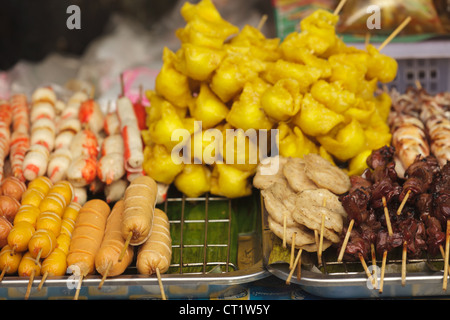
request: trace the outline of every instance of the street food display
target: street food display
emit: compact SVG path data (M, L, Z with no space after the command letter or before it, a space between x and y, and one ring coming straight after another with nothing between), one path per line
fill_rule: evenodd
M68 100L61 97L50 87L37 87L32 95L15 94L8 100L0 101L0 279L15 275L29 280L25 298L29 299L34 280L40 276L39 291L52 276L78 277L77 298L84 279L92 274L102 276L99 290L107 278L122 276L132 264L136 274L149 277L168 272L172 258L171 217L157 206L165 201L168 187L172 186L187 199L209 194L226 199L237 199L260 193L269 228L286 249L291 248L291 277L304 252L316 254L320 266L323 252L335 250L339 261L360 261L365 269L369 256L378 255L384 268L387 256L398 247L406 257L441 256L448 260L450 203L449 182L450 138L449 93L430 95L419 86L404 92L379 88L395 80L398 68L396 60L382 53L389 39L378 48L369 43L362 50L347 45L336 32L341 5L333 13L319 8L301 21L300 28L283 39L268 39L261 31L261 27L247 25L240 29L222 18L211 0L202 0L196 4L185 3L180 10L186 24L175 32L181 44L177 52L164 47L161 67L153 87L145 90L150 106L143 106L141 99L134 103L122 91L114 102L114 107L104 111L96 98L82 90L72 92ZM242 142L246 145L242 150L233 147ZM273 142L264 150L265 140ZM252 139L251 132L257 132L256 140Z

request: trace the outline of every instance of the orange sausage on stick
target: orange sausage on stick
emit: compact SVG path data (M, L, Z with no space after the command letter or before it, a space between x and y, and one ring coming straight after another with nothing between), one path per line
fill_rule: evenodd
M123 247L124 247L125 243L121 233L122 222L124 210L124 200L119 200L114 206L107 221L105 232L101 247L98 252L95 259L95 264L97 272L103 276L102 282L100 283L99 288L101 288L103 283L107 276L113 277L123 273L133 260L134 251L132 247L127 247L123 259L119 262L119 256Z
M122 236L131 245L135 246L143 244L148 238L152 229L153 223L153 214L155 209L157 193L157 184L150 176L142 176L134 179L126 189L124 197L124 207L125 205L122 227Z
M12 248L8 245L6 245L1 249L0 254L0 268L2 271L0 277L0 281L2 280L5 274L14 274L17 272L20 262L22 258L23 254L18 252L13 252Z
M106 222L111 210L107 203L99 199L95 199L87 201L80 210L76 222L75 227L72 234L72 238L67 259L68 266L73 270L77 267L81 277L91 274L95 271L95 257L100 247L105 232Z
M170 224L167 216L165 212L157 208L156 207L154 214L154 219L153 228L150 236L146 242L139 248L136 265L137 269L140 274L151 275L158 271L162 273L166 272L170 265L172 253L172 242L170 232Z

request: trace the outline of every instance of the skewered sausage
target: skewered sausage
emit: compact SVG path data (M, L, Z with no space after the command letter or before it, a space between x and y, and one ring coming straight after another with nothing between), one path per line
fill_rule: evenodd
M101 148L101 157L98 162L97 167L97 175L100 180L108 185L115 181L116 181L123 177L125 173L124 158L124 152L123 139L120 134L115 134L107 137L103 140Z
M118 116L116 112L110 112L105 116L104 123L104 128L103 128L107 135L112 135L121 133L120 132L120 124Z
M170 224L167 216L165 212L157 208L154 210L154 222L151 234L147 241L139 248L136 265L138 272L142 274L149 275L154 274L158 268L161 273L165 272L169 269L172 253L172 248L171 246L172 242L170 234Z
M80 205L84 205L86 203L87 199L87 192L86 188L82 187L78 187L74 186L74 197L73 201L80 204Z
M32 188L28 188L24 193L22 198L21 205L30 205L39 208L41 201L45 198L46 194L40 190L38 189Z
M72 153L66 148L58 148L50 156L48 165L47 170L47 175L53 183L65 179L67 174L67 171L72 161Z
M36 275L40 275L41 266L40 262L36 263L36 259L31 256L30 252L26 252L23 256L20 263L18 268L18 272L19 276L30 277L34 269Z
M125 207L122 228L122 235L124 239L127 239L131 233L130 245L139 245L145 242L150 235L153 223L153 214L156 202L157 190L157 184L150 176L141 176L132 181L125 191L124 200Z
M82 155L94 158L97 158L99 152L98 147L98 141L96 135L90 129L85 129L80 131L75 135L73 139L70 148L71 153L72 151L72 156L74 159Z
M49 178L45 176L41 176L33 180L28 183L28 189L35 189L39 190L45 194L47 194L52 186L53 186L53 184Z
M14 198L11 197L6 195L0 195L0 211L2 215L3 216L11 222L13 222L14 218L18 211L21 205L19 201Z
M13 131L10 142L10 158L13 176L24 182L25 178L23 175L23 163L26 151L27 151L30 145L30 134L29 136L30 124L27 96L23 94L16 94L11 97L12 117L12 125Z
M28 248L28 244L30 240L35 232L35 227L30 222L24 221L20 221L15 223L13 227L9 233L7 238L8 244L14 252L25 252Z
M56 247L50 254L42 263L41 269L41 273L46 276L61 276L65 274L67 269L66 255L63 250L58 247Z
M5 217L1 216L0 217L0 247L2 247L6 245L8 236L10 233L13 227L13 225Z
M49 157L50 155L48 149L44 145L37 144L31 145L26 154L23 163L23 173L26 180L30 181L40 176L42 176L46 173Z
M57 248L58 248L63 251L66 255L66 258L69 251L71 239L71 236L66 233L63 233L63 232L58 236L57 241Z
M97 102L93 99L89 99L81 103L78 114L79 115L79 119L82 125L86 125L97 135L103 128L104 120L103 118L104 116Z
M53 251L57 244L57 240L55 235L52 231L45 229L36 230L28 243L28 251L34 259L45 258Z
M120 124L120 129L124 142L124 159L125 169L131 174L129 181L134 179L136 173L141 174L142 172L142 166L144 158L143 153L143 144L137 120L132 103L126 96L117 99L117 112Z
M39 208L33 205L29 204L22 204L19 209L14 219L13 225L15 226L20 222L25 221L29 223L34 226L35 226L38 217L40 213L40 212Z
M18 201L21 201L22 195L26 190L26 186L24 182L20 180L20 179L13 176L7 176L2 182L0 187L1 191L0 193L4 195L9 196L13 198Z
M66 204L64 196L59 193L50 191L41 202L39 206L40 211L43 212L49 211L57 214L61 217L63 213L66 206Z
M73 270L78 267L81 276L93 273L95 269L95 257L101 245L104 234L107 219L110 213L110 209L107 203L98 199L94 199L86 202L80 210L76 221L75 228L72 234L72 238L67 259L68 266Z
M104 276L106 275L113 277L122 274L132 261L134 252L133 247L127 246L125 254L120 262L118 260L125 243L121 233L121 229L124 210L124 201L120 199L114 206L108 218L105 230L105 234L100 248L95 259L95 264L97 272Z
M113 182L110 184L105 186L105 194L107 203L110 203L115 202L123 198L125 191L129 184L129 182L125 179L123 178Z
M1 249L0 254L0 270L2 270L2 275L6 274L11 275L16 273L18 269L20 262L22 258L23 254L19 252L14 252L10 246L6 245Z
M4 164L10 150L10 142L11 136L10 127L12 120L12 108L8 101L0 101L0 182L3 178L4 174Z
M49 231L53 233L56 237L58 237L61 231L62 225L62 219L60 215L54 212L48 211L43 211L45 212L41 212L37 220L36 225L36 230L44 229Z

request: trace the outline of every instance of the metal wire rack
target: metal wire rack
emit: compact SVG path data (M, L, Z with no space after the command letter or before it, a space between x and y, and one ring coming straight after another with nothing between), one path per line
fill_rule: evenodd
M171 273L186 274L204 274L213 270L221 272L228 272L237 270L237 266L231 261L231 239L232 217L232 200L227 198L211 196L207 194L201 197L192 198L182 195L171 197L167 197L163 204L164 211L168 212L171 205L175 203L181 204L180 215L179 219L169 217L169 221L171 225L171 229L179 232L175 238L172 233L172 237L180 240L171 244L174 254L170 267ZM227 202L227 213L225 218L210 218L210 202ZM204 202L204 218L198 219L190 219L186 217L187 206ZM211 225L219 226L227 234L225 241L216 243L209 243ZM189 239L185 239L185 232L191 228L203 229L203 239L202 243L191 243ZM221 256L222 259L208 261L208 250L214 250L214 248L222 248L227 253ZM197 260L186 262L185 259L186 250L196 248L202 251Z

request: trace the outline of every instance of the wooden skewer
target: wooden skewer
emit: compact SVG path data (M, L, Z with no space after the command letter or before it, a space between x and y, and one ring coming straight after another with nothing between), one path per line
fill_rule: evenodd
M387 251L386 249L383 253L382 264L381 270L380 281L379 293L381 293L383 292L384 278L386 265L387 257Z
M369 270L365 261L364 258L360 252L358 255L361 263L365 271L367 276L372 283L372 284L374 283L372 275Z
M297 273L296 277L298 281L301 279L301 253L299 259L299 260L296 266L297 268ZM303 249L298 249L301 250Z
M402 258L402 265L401 272L402 274L401 278L401 282L402 286L405 286L406 280L406 269L407 251L407 241L404 241L403 245Z
M29 296L30 296L31 290L35 275L36 270L34 268L31 273L27 288L25 296L25 300L28 300Z
M41 253L42 255L42 249L43 251L42 247L39 251L37 257L36 255L35 264L37 265L39 264Z
M80 291L81 290L81 286L83 278L83 275L80 275L79 277L79 281L77 285L76 292L73 299L76 300L78 300Z
M0 282L2 281L5 275L9 268L9 266L6 266L2 271L0 275Z
M377 266L376 260L376 256L375 247L373 243L371 243L371 247L372 261L373 270L372 272L374 284L374 288L376 289L378 285L377 276L377 270L376 266Z
M298 251L294 264L294 266L298 266L297 265L300 259L301 253L302 255L302 251L301 247ZM290 272L286 281L286 284L289 285L295 269L295 268L296 267L292 268Z
M132 234L132 232L130 231L125 242L121 252L118 259L118 262L121 262L125 254L131 240Z
M322 214L321 228L320 233L320 239L319 243L318 254L320 254L320 261L322 261L323 242L324 234L325 216L325 215L326 214Z
M283 248L286 248L287 244L286 246L287 239L286 241L287 224L287 216L288 215L284 214L283 221Z
M258 24L257 29L260 30L261 30L264 25L266 22L268 18L268 15L266 14L264 14L261 18Z
M110 269L112 265L112 261L111 259L108 263L107 267L102 278L100 283L99 284L98 289L100 290L102 287L108 275L109 269Z
M315 243L316 243L317 253L318 265L320 266L322 264L321 255L319 253L319 249L318 251L319 245L319 241L320 243L318 230L314 229Z
M400 33L406 26L411 20L411 17L409 16L399 25L383 43L379 46L378 51L380 51Z
M417 88L417 89L421 90L422 88L422 86L419 80L415 80L415 84Z
M292 238L291 249L290 264L289 268L292 269L294 264L295 256L295 243L296 233L293 233Z
M370 42L370 38L371 36L369 32L367 32L365 36L365 44L366 48L368 46Z
M167 300L166 297L162 283L160 272L159 268L156 268L156 272L158 280L159 286L161 292L162 300Z
M400 215L402 210L403 210L403 208L407 201L410 195L411 190L408 190L408 191L405 196L400 205L397 211L397 215Z
M389 211L387 207L386 200L386 199L383 195L382 199L384 210L386 221L388 232L390 236L393 234L393 231L389 215Z
M441 255L442 255L442 259L445 259L445 251L442 245L439 246L439 247ZM448 272L450 276L450 267L448 271Z
M339 15L340 12L344 5L345 5L346 1L347 0L341 0L340 2L333 13L335 15Z
M448 274L448 269L449 257L450 245L449 247L450 241L450 220L447 220L446 239L445 250L444 269L443 286L443 290L445 291L447 290Z
M42 287L45 282L47 277L48 277L48 271L45 271L45 272L41 280L37 289L39 290L37 291L40 291Z
M346 235L345 236L342 246L340 250L340 252L338 256L338 262L340 262L342 261L345 250L350 237L351 232L354 224L354 219L352 219L349 224Z

